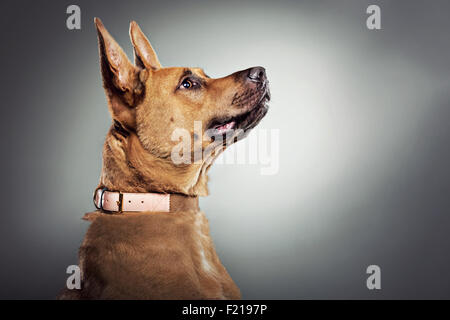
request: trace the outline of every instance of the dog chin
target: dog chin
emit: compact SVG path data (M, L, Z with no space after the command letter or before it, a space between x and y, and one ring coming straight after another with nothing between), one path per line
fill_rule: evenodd
M267 90L253 107L249 110L241 114L234 117L220 120L218 119L213 120L209 126L208 132L210 136L218 136L222 135L224 138L228 136L235 136L234 131L240 131L236 136L239 140L247 135L249 131L255 127L262 119L266 114L269 108L268 103L270 100L270 92Z

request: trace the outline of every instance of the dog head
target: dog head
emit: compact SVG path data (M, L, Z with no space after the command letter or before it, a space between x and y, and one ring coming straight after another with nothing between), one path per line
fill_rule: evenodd
M98 35L100 59L104 87L108 100L108 104L116 129L126 134L131 133L136 136L144 150L153 156L162 159L169 159L179 140L174 134L175 130L183 129L193 141L190 151L191 156L197 151L195 146L203 151L212 146L223 149L228 145L246 136L250 130L256 126L265 115L268 109L267 103L270 99L267 76L263 67L255 67L236 72L226 77L215 79L208 77L201 68L168 67L163 69L149 41L135 22L131 22L130 35L135 55L135 63L131 63L121 48L107 31L100 20L95 18ZM201 126L201 132L196 131L196 124ZM219 153L215 150L213 158Z

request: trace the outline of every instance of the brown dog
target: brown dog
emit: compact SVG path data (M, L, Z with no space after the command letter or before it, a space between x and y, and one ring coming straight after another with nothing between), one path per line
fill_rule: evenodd
M266 114L270 97L264 68L257 67L237 72L220 79L209 78L200 68L162 68L151 45L136 23L131 22L130 35L135 53L135 66L130 62L122 50L105 28L100 20L95 18L98 35L100 60L104 86L113 123L107 135L103 151L103 166L99 185L95 193L95 202L100 209L84 217L92 222L79 252L82 275L82 290L64 290L60 298L65 299L239 299L240 293L216 254L209 232L208 222L203 212L199 211L197 196L207 196L207 173L213 161L226 146L244 137ZM189 152L189 160L209 149L210 153L196 161L173 162L173 154L180 142L172 137L177 128L186 131L194 143ZM201 137L194 129L197 120L208 132ZM153 210L147 209L145 201L152 202Z

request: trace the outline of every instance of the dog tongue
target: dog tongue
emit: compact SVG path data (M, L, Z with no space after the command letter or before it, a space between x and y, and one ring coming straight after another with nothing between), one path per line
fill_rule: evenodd
M235 122L233 121L230 122L216 128L217 132L221 134L224 133L229 130L233 128L235 124Z

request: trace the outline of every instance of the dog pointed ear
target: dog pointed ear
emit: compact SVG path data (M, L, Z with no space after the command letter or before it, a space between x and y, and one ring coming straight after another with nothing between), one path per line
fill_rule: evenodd
M159 61L156 53L152 47L149 41L135 21L130 22L130 37L134 48L135 56L135 64L140 67L156 70L162 67Z
M100 61L104 87L106 91L110 109L113 119L117 120L127 127L132 127L135 121L134 116L134 106L137 99L142 92L142 86L139 79L139 69L132 64L122 49L108 32L99 18L95 18L94 21L97 31L99 48Z

